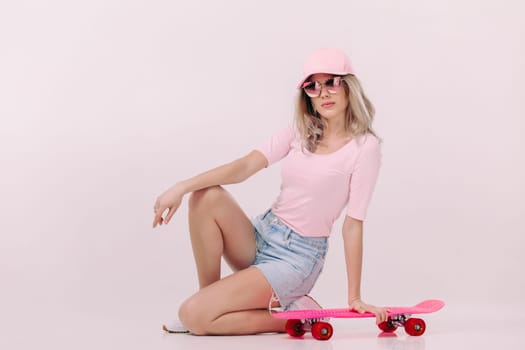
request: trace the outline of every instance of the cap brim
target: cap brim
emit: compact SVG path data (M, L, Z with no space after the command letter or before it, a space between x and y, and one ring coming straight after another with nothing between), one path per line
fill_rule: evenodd
M330 71L319 71L321 72L316 72L310 73L304 76L304 77L297 86L297 89L302 89L302 86L307 79L311 76L315 74L329 74L345 76L346 75L355 74L351 72Z

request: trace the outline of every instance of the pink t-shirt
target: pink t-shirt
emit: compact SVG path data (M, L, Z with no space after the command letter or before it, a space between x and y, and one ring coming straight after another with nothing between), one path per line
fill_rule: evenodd
M371 134L367 134L352 140L336 151L329 154L314 154L301 147L301 138L294 126L289 126L276 134L265 144L257 148L267 159L270 166L283 158L281 173L282 181L280 194L272 206L272 212L287 225L296 232L304 236L317 237L326 237L330 235L334 223L340 215L345 205L347 205L346 215L359 220L364 220L368 206L372 196L380 168L381 158L381 152L379 140Z

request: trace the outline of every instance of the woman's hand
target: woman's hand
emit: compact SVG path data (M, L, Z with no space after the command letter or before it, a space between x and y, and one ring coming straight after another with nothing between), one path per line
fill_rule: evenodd
M184 193L178 185L174 185L160 196L157 199L153 207L154 213L153 227L154 229L157 225L168 224L174 214L180 205L183 197ZM167 209L169 210L165 218L162 216Z
M387 317L387 312L385 308L378 307L371 305L365 303L359 299L354 299L350 304L350 308L360 313L369 312L374 313L376 316L376 324L379 324L383 322L387 321L388 315Z

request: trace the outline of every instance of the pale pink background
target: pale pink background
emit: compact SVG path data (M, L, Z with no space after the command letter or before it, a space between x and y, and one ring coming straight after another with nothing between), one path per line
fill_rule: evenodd
M86 2L32 0L0 4L0 284L0 347L23 348L46 343L67 347L76 330L92 330L88 338L94 343L100 330L133 329L135 346L150 346L149 339L140 332L157 332L159 322L175 317L178 304L197 287L186 222L186 200L168 227L151 230L152 206L157 195L177 181L246 154L292 118L294 90L305 56L319 46L337 46L349 53L366 91L377 108L375 128L384 141L383 166L365 227L364 299L377 304L411 304L428 297L445 299L451 309L464 305L509 305L525 312L524 242L525 192L524 140L525 57L523 15L525 7L520 1L261 1L147 1L101 0ZM313 293L324 306L345 306L346 281L339 221L334 229L327 265ZM227 186L251 218L266 209L276 197L279 187L279 166L273 166L240 185ZM116 348L121 344L102 341L98 348ZM39 330L30 337L23 331L28 325Z

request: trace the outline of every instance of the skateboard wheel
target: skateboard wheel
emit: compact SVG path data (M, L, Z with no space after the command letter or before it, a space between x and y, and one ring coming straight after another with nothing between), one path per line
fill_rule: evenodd
M424 321L422 319L416 318L411 318L406 321L404 326L406 333L412 336L420 336L424 333L426 329L426 325Z
M300 337L304 335L305 333L304 327L303 323L299 320L294 319L290 319L289 321L288 319L285 328L287 334L293 337Z
M333 328L330 323L324 322L315 322L317 323L313 324L311 332L313 337L318 340L327 340L331 338L333 334Z
M396 331L398 327L393 324L390 318L387 321L383 322L378 325L379 329L380 329L384 332L388 333L392 333Z

